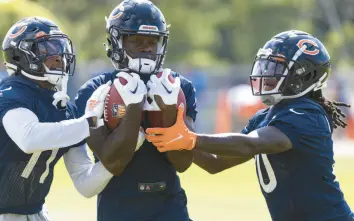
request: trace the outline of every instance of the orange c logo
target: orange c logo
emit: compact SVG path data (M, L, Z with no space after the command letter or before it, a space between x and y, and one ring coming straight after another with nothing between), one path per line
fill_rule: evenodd
M23 26L18 32L11 34L9 34L10 39L11 38L15 38L22 34L24 31L25 33L25 31L27 28L27 26Z
M311 44L312 45L316 47L318 47L318 46L314 41L307 39L304 39L300 40L297 44L297 46L301 49L305 43ZM301 51L304 53L310 55L316 55L321 51L317 49L313 50L308 50L306 49Z
M108 19L113 20L118 19L120 17L122 17L120 16L124 13L122 12L120 12L115 15L110 16L110 18Z

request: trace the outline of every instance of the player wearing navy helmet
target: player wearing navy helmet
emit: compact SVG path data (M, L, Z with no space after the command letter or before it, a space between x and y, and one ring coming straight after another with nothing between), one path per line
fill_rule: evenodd
M216 173L254 158L260 186L267 203L272 219L278 221L325 221L330 220L343 221L354 220L354 216L346 202L333 171L334 162L332 133L335 128L347 126L342 118L345 117L338 107L348 105L326 100L322 94L322 90L331 71L330 57L325 47L318 39L307 33L300 31L293 30L280 33L275 36L258 51L252 70L250 78L253 95L258 96L269 108L261 110L252 118L241 133L217 134L211 135L195 134L188 129L180 119L184 108L179 107L179 116L175 125L169 128L148 128L146 137L156 145L160 151L164 152L169 150L184 149L194 150L195 157L194 162L211 173ZM173 141L179 133L183 138Z
M65 163L75 185L81 193L87 193L87 183L94 183L92 179L99 179L103 182L108 182L112 176L101 163L93 164L88 155L84 139L90 135L89 127L96 127L103 113L104 105L104 99L110 88L109 83L100 87L90 98L84 115L79 119L77 110L70 102L66 92L68 77L74 73L75 65L75 57L71 41L68 36L63 33L56 24L44 18L30 17L21 20L13 25L6 35L2 45L5 65L10 76L1 80L0 85L0 220L17 221L21 220L38 221L44 221L49 220L44 205L45 199L52 184L54 167L60 158L64 156ZM96 185L97 190L102 187Z
M142 122L142 111L160 110L156 102L163 100L166 105L161 108L163 118L168 127L175 122L177 110L176 106L178 93L181 88L186 98L187 110L187 123L192 129L196 114L195 90L193 84L179 74L163 68L169 34L168 26L162 13L152 2L145 0L126 0L119 4L106 19L106 26L107 36L106 51L116 70L111 73L105 73L88 81L79 91L75 102L81 114L84 114L85 104L96 88L109 81L113 81L126 106L126 111L124 117L119 125L113 132L106 127L102 127L92 132L91 136L88 140L89 147L95 150L96 160L101 160L102 156L107 156L106 151L100 151L102 146L110 146L118 150L110 157L119 159L119 163L113 165L112 173L115 175L104 189L98 196L98 208L97 212L98 220L103 221L115 220L120 221L130 220L173 221L184 221L189 220L186 195L180 184L179 178L175 171L183 172L191 165L193 156L190 151L175 151L167 153L160 153L155 146L145 140L144 134L138 131L140 127L146 128L150 125L146 113ZM124 78L127 82L124 86L116 77ZM172 84L168 79L171 74L176 79ZM159 79L157 73L162 73Z

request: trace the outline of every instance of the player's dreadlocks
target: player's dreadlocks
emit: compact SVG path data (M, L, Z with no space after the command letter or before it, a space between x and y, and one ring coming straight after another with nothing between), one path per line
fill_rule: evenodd
M330 101L323 97L321 89L317 91L314 91L310 93L310 98L317 102L324 108L326 112L332 119L332 124L335 129L339 127L345 128L347 125L347 123L345 123L343 118L347 117L346 116L339 107L350 107L350 105L345 103L333 101Z

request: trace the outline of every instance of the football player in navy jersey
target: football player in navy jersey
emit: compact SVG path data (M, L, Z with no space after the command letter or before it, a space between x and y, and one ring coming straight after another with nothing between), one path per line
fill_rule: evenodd
M114 176L98 197L98 208L97 215L99 221L141 221L188 221L189 217L186 205L187 201L185 193L181 187L179 178L176 172L184 172L192 164L193 154L189 151L172 151L168 153L160 153L155 146L145 140L144 134L139 131L140 127L145 128L152 125L147 111L161 110L164 126L170 126L175 122L177 114L176 106L178 93L182 89L186 99L187 111L186 122L192 130L196 114L195 90L192 83L179 74L163 67L169 35L169 31L163 14L152 2L145 0L126 0L117 6L106 20L107 41L106 51L116 70L111 73L104 73L90 80L79 89L75 103L81 115L84 114L86 102L93 92L101 85L111 80L124 101L126 110L121 122L115 130L111 131L105 126L92 131L91 136L87 141L90 148L98 149L102 146L109 146L118 150L110 157L118 159L120 163L114 165ZM96 160L101 160L101 154L106 155L104 151L95 154ZM138 142L143 143L140 148L136 148ZM156 102L167 104L159 107ZM172 75L175 79L174 83L170 81ZM161 73L161 77L157 77L157 73ZM119 77L126 80L121 81L117 78ZM123 86L122 82L127 82Z
M108 182L113 175L104 167L103 162L109 170L112 160L104 158L94 165L88 155L85 140L90 134L89 127L97 127L104 110L104 100L110 88L110 82L97 89L85 106L85 114L79 119L77 110L69 101L66 92L68 77L74 73L75 63L71 40L59 28L56 24L44 18L30 17L15 23L8 32L2 44L5 65L10 76L3 79L0 84L0 221L49 221L44 205L45 199L52 183L54 166L63 155L65 164L76 187L82 194L88 196L97 194L101 189L102 182Z
M232 133L208 135L194 133L187 128L181 119L184 107L179 107L177 120L174 126L167 128L150 128L146 130L146 138L152 142L162 152L179 149L194 150L194 162L211 173L215 173L255 158L257 173L261 189L267 203L272 219L278 221L343 221L354 220L354 216L345 200L333 171L334 162L332 133L335 128L347 126L342 118L346 117L338 107L348 105L326 100L322 94L322 90L331 71L330 57L325 47L318 39L307 33L301 31L291 30L276 35L263 46L257 53L250 78L253 94L261 99L269 108L261 110L252 118L241 133Z

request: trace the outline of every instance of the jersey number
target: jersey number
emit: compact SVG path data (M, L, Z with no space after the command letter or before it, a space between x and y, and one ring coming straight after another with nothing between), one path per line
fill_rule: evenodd
M270 163L266 154L257 154L255 158L259 182L263 190L267 193L271 193L275 189L277 185L277 181L275 176L274 171ZM265 184L264 179L263 181L263 176L260 164L260 156L262 159L262 161L266 172L269 179L269 183Z
M37 152L39 153L33 153L29 161L26 166L21 175L22 177L27 179L33 170L42 152ZM46 169L43 173L40 178L39 183L43 184L45 180L49 174L49 166L54 160L58 152L58 149L54 149L56 150L52 150L52 154L51 155L48 159L46 163Z

